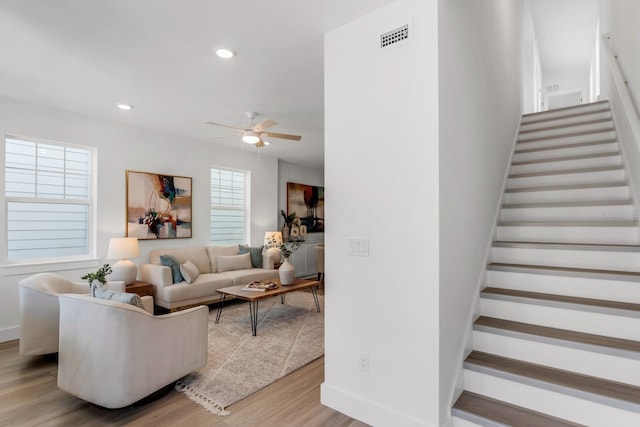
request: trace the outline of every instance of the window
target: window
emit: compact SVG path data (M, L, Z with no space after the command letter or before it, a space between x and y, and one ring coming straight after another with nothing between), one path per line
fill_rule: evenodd
M7 136L5 140L5 170L6 236L6 257L8 262L35 261L54 259L85 258L90 256L91 240L90 236L92 212L91 188L92 152L87 148L69 146L57 143L28 141Z
M247 205L248 195L248 172L211 168L211 201L210 224L210 239L213 244L223 244L244 243L248 241L247 225L249 221Z

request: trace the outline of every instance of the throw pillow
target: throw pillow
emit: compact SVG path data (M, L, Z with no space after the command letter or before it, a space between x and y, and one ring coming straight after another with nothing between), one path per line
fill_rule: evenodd
M230 271L235 270L248 269L252 268L251 258L249 253L231 256L221 256L215 257L218 265L218 272Z
M197 267L194 263L189 260L188 259L185 263L180 266L180 271L182 275L186 282L190 284L197 278L200 273Z
M132 293L128 293L108 290L100 288L96 288L94 292L95 292L95 297L99 299L112 300L121 302L129 304L140 308L145 310L145 308L141 298L139 295Z
M248 253L250 254L252 266L255 268L263 268L263 256L262 258L263 250L263 246L257 247L251 247L244 245L239 245L239 253L242 254Z
M180 264L175 257L168 255L161 255L160 258L161 265L170 267L172 271L173 284L180 283L184 280L180 270Z

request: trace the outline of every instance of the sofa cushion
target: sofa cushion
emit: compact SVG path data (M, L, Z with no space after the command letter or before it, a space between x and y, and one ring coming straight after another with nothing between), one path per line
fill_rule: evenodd
M187 260L184 264L180 265L180 271L186 282L190 284L193 283L200 273L196 265L189 260Z
M239 250L240 254L250 253L252 266L255 268L263 268L263 246L257 247L250 247L246 245L239 245Z
M249 253L240 255L224 256L217 256L216 259L219 273L221 272L239 270L252 268L251 257Z
M162 288L160 299L168 303L173 303L208 297L213 300L219 297L217 289L233 285L233 278L225 276L226 272L222 275L210 273L205 273L198 276L193 283L187 286L182 285L180 286L173 285Z
M99 299L112 300L117 301L135 306L142 309L146 311L144 304L140 296L136 294L109 290L100 288L96 288L94 292L95 292L95 297Z
M176 258L172 256L168 255L160 255L160 261L161 265L166 266L171 268L172 272L172 279L174 284L183 282L183 276L180 270L180 264Z
M183 264L187 260L192 261L197 267L200 273L211 273L211 267L209 257L204 246L195 246L193 247L180 247L157 250L150 251L149 257L151 264L161 264L159 257L162 255L168 255L172 256L177 260L179 264Z
M216 256L231 256L239 254L239 249L237 244L232 245L207 246L206 251L210 262L211 268L210 272L214 273L218 272Z

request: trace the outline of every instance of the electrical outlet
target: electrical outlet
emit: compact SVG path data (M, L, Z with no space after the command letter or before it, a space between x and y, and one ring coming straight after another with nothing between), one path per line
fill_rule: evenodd
M367 353L360 353L359 358L359 369L361 372L368 373L369 371L369 354Z

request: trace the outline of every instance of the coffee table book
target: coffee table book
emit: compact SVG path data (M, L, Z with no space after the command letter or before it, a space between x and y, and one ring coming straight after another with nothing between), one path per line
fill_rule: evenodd
M270 281L254 281L240 289L244 291L260 292L264 292L267 290L271 290L276 289L280 286L276 282Z

